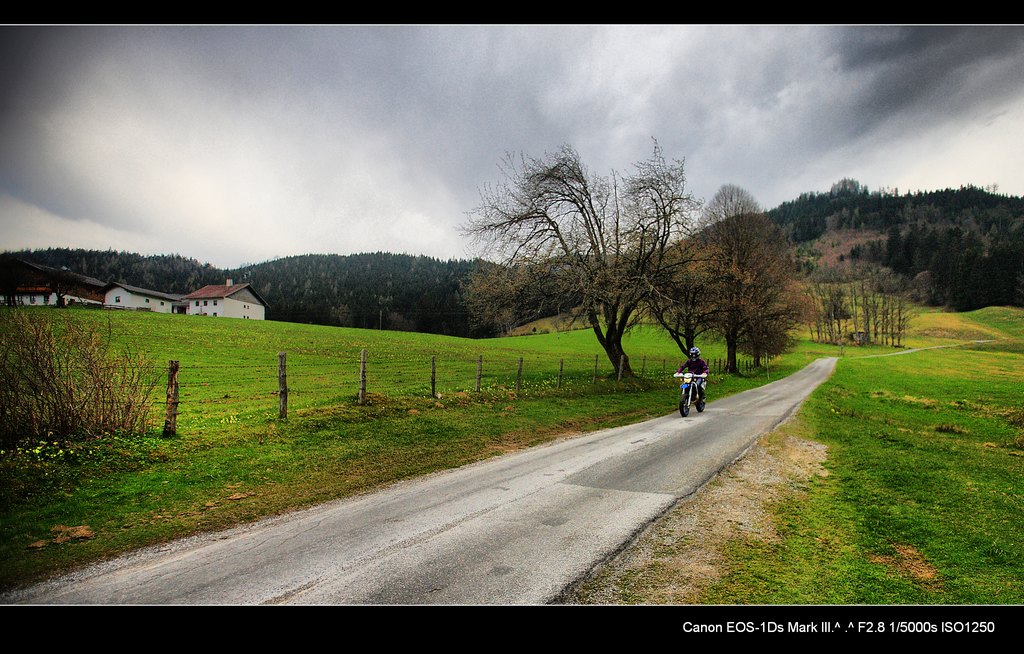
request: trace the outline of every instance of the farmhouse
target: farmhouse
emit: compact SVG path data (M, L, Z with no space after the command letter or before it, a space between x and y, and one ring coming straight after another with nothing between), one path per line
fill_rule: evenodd
M225 285L209 285L201 288L194 292L184 296L181 301L186 302L186 312L190 315L216 316L260 320L265 319L266 302L248 283L234 284L232 280L228 279Z
M104 287L105 298L103 304L104 308L146 310L163 313L185 313L185 305L182 301L182 295L170 294L119 283L111 282Z
M0 261L0 284L3 288L4 302L10 306L28 305L45 306L63 306L73 304L99 305L103 303L105 282L63 269L58 269L10 257L2 257Z

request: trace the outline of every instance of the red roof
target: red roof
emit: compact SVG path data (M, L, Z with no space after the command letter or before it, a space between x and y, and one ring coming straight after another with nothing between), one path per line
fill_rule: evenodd
M251 293L257 297L265 306L266 304L261 297L247 282L242 284L224 285L207 285L183 297L182 300L226 298L244 289L249 289Z

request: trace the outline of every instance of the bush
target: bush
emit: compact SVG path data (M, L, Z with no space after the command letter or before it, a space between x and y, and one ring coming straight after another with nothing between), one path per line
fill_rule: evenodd
M156 368L149 361L128 351L116 352L111 348L110 328L103 333L76 320L62 309L15 309L0 311L0 441L6 450L40 438L72 441L112 433L142 433L150 427L152 394L157 382Z

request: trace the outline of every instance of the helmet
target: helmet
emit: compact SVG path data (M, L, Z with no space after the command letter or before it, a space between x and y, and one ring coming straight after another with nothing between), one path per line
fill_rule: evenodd
M690 359L697 359L699 358L701 353L700 352L699 348L695 347L692 347L689 351L689 355Z

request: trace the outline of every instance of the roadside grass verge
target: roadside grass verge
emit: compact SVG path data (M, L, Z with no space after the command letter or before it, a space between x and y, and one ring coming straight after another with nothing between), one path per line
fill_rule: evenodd
M815 439L828 446L827 476L814 478L805 492L796 493L774 506L775 540L736 538L725 547L729 573L699 596L698 603L747 604L1018 604L1024 602L1024 524L1024 412L1021 401L1024 384L1024 350L1020 341L1006 340L995 343L914 353L907 356L841 360L832 379L806 401L798 419ZM1022 311L987 310L968 317L1008 335L1020 335Z

